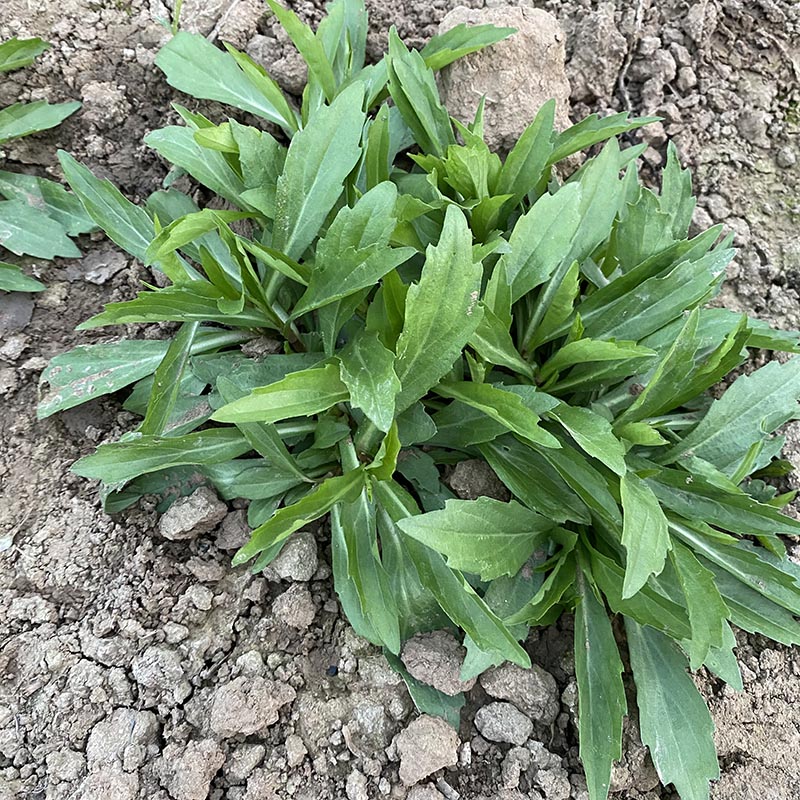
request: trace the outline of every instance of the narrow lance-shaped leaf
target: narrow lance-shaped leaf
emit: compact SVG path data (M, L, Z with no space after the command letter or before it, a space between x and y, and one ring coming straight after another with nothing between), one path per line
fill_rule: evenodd
M402 412L420 398L447 373L476 329L480 319L480 310L477 306L481 266L472 262L471 238L464 214L452 204L446 212L444 225L439 243L428 248L419 283L410 286L406 299L405 322L396 346L397 360L395 369L402 386L397 402L397 413Z
M627 552L625 578L622 597L626 599L636 594L647 581L650 575L658 575L663 569L667 554L671 547L667 520L658 500L648 485L631 471L621 477L620 489L623 512L623 529L622 542Z
M647 745L659 776L664 784L673 784L683 800L707 800L709 796L709 781L719 777L719 769L715 752L713 735L714 725L704 700L686 670L686 660L675 644L660 632L626 617L625 624L633 674L636 683L642 741Z
M514 575L528 559L538 543L555 527L550 520L513 501L505 503L486 497L473 500L447 500L445 509L400 520L398 524L402 531L447 557L448 566L479 575L488 582L502 575Z
M283 173L278 180L275 204L276 212L272 246L295 260L299 259L318 233L325 219L341 195L344 181L358 161L361 152L360 141L365 116L362 108L364 97L364 85L356 82L340 94L329 107L325 107L316 112L305 128L293 137L287 154Z
M469 25L462 23L452 28L432 37L420 52L427 67L436 71L461 58L498 42L515 33L516 29L508 27L500 27L492 25Z
M563 403L548 413L566 429L580 447L587 453L603 463L619 476L624 475L626 471L625 454L625 447L614 434L610 423L604 417L588 408L573 406Z
M0 73L4 73L30 65L37 57L50 48L51 44L39 38L20 39L16 37L12 38L0 44Z
M81 253L74 243L69 239L62 225L49 217L42 211L19 200L0 201L0 246L18 255L30 255L38 258L51 259L57 256L72 258L80 257Z
M0 110L0 144L25 136L52 128L58 125L80 108L81 103L76 101L56 104L51 104L43 100L30 103L16 103Z
M607 800L613 762L621 757L622 723L627 707L621 674L623 669L610 621L605 607L595 596L582 570L576 570L579 596L575 614L575 666L578 689L578 717L581 760L585 770L590 800Z
M356 498L364 484L363 470L358 468L343 475L329 478L294 504L278 510L273 517L252 532L250 540L236 552L232 562L234 566L244 563L289 537L292 533L329 512L334 505L340 502L350 502ZM261 568L257 561L256 567Z
M5 262L0 261L0 290L8 292L38 292L46 290L46 286L39 281L25 274L19 266Z
M249 395L224 406L215 412L211 419L222 422L274 422L296 416L309 416L326 410L337 403L345 401L349 398L347 387L340 379L338 366L332 364L291 373L284 378L269 385L255 390Z

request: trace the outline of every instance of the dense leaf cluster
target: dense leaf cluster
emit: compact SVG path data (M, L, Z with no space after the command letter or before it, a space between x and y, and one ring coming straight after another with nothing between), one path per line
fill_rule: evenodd
M734 686L741 686L731 624L788 643L800 641L800 569L787 558L780 534L800 534L800 523L780 513L787 501L762 479L786 473L776 428L798 415L800 360L777 361L735 380L718 400L707 390L747 362L750 348L800 352L800 337L707 303L717 293L734 251L718 227L688 238L694 204L689 177L670 148L659 194L639 184L636 163L641 147L621 148L616 137L649 121L591 117L561 133L553 131L554 105L546 104L505 159L490 151L482 138L482 108L469 126L451 119L439 99L433 71L510 33L504 29L459 27L410 52L392 31L387 56L365 67L366 18L360 0L336 0L315 33L274 2L273 10L308 63L309 80L299 113L260 67L230 46L225 53L198 36L178 32L156 61L176 88L250 112L283 130L278 136L231 119L219 124L179 106L183 124L151 132L146 141L172 165L227 202L227 211L201 207L173 187L157 192L140 208L64 153L64 174L91 218L114 242L164 276L132 300L111 304L82 327L173 321L181 325L171 342L145 339L84 346L53 360L43 377L42 417L135 383L125 407L144 417L137 431L77 462L77 474L102 480L106 508L116 512L146 493L169 498L208 481L225 499L247 498L253 534L234 559L260 570L272 560L293 532L329 514L335 587L353 628L394 655L414 632L452 626L464 632L466 678L505 660L528 666L527 630L574 610L581 753L592 800L605 799L626 711L622 663L609 615L623 623L638 697L640 728L661 777L687 800L708 797L708 781L718 775L708 712L686 669L704 666ZM457 500L441 478L446 470L466 458L489 463L514 499ZM578 151L606 143L564 181L553 167ZM434 703L421 685L412 684L418 704Z
M58 183L42 178L0 170L0 247L16 254L48 259L58 256L79 258L80 252L69 237L94 230L94 224L85 212L79 200ZM43 100L30 103L16 103L0 110L0 146L15 139L55 127L79 108L81 104L77 101L55 104ZM38 38L22 39L12 38L0 44L0 75L29 65L51 45ZM17 265L0 261L0 290L38 292L45 288L43 284L25 274Z

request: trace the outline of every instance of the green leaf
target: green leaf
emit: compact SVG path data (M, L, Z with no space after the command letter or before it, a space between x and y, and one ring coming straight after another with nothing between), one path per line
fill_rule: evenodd
M73 236L92 231L95 227L94 222L89 218L77 196L69 193L59 184L49 180L29 175L0 171L0 194L11 200L19 200L42 212L62 226L68 235Z
M19 266L5 262L0 261L0 290L8 292L20 291L21 292L38 292L46 290L46 286L37 280L26 275Z
M660 778L665 785L672 783L683 800L706 800L709 796L709 781L720 777L713 739L714 725L704 700L686 671L686 660L675 644L659 632L626 618L625 623L632 668L636 685L642 741L647 745Z
M178 437L147 436L134 434L126 441L100 445L96 452L77 461L71 469L74 473L83 477L100 479L108 484L119 484L143 474L188 464L205 465L225 463L249 451L252 447L235 428L215 428Z
M202 472L211 482L223 498L227 500L241 498L253 501L271 501L280 500L285 493L301 484L307 488L306 484L293 475L278 471L275 465L260 458L237 459L225 460L215 464L201 466ZM247 440L247 450L252 449L252 443ZM234 430L232 429L213 429L217 430ZM274 508L267 515L271 516Z
M640 346L634 342L624 341L602 341L586 338L564 344L541 368L539 377L541 381L546 381L559 373L579 364L599 362L627 361L633 359L645 359L652 358L658 354L654 351Z
M364 485L364 476L361 467L340 476L328 478L297 502L276 512L273 517L253 531L247 544L240 548L234 556L232 562L234 566L242 564L288 538L292 533L328 513L334 505L340 502L351 502L357 497ZM260 568L258 560L254 568Z
M361 154L360 143L365 116L363 111L364 85L356 82L341 93L329 107L325 107L316 112L305 128L293 137L287 154L283 172L277 183L275 223L271 245L293 259L299 259L317 235L327 216L341 195L344 181L358 161Z
M441 396L453 399L479 410L495 421L529 441L540 443L544 447L558 446L549 433L539 426L540 416L532 410L517 393L487 384L480 384L467 382L443 383L436 386L433 391ZM558 401L543 393L531 391L538 399L542 413L556 406Z
M484 359L491 364L500 365L534 380L534 371L530 364L521 357L515 346L508 329L499 317L482 302L483 314L476 330L469 342L470 346Z
M292 417L312 415L326 410L335 404L349 399L347 387L340 379L338 365L328 364L322 367L317 367L292 373L280 380L252 391L249 395L226 405L216 411L212 417L216 422L274 422Z
M268 5L290 38L308 66L309 74L320 86L327 100L332 100L336 95L337 88L336 81L331 64L320 40L308 26L304 24L294 12L284 7L274 0L267 0Z
M52 46L48 43L39 38L20 39L16 37L12 38L0 44L0 73L4 73L30 65L40 55Z
M297 129L296 118L282 93L275 83L258 68L242 69L246 62L220 50L200 34L180 31L159 50L154 63L163 71L169 84L180 91L201 99L215 100L254 114L283 127L290 133Z
M499 27L492 25L469 25L462 23L440 34L433 36L427 43L420 53L427 67L436 71L465 56L483 49L504 39L516 32L516 28L504 27Z
M581 224L581 217L579 211L581 200L581 186L575 183L563 187L553 195L547 194L538 199L527 213L520 217L513 229L509 238L510 252L501 256L498 267L502 264L511 288L512 303L516 301L538 286L546 282L563 260Z
M500 173L496 189L497 194L512 194L509 206L516 206L531 191L538 185L543 174L552 149L551 138L553 131L556 104L554 99L550 99L540 108L531 124L527 127L508 155Z
M562 403L547 413L558 421L584 451L604 464L620 477L626 473L625 452L624 446L614 434L610 423L605 418L588 408L572 406Z
M400 520L398 524L403 532L446 556L449 567L480 575L482 580L492 580L502 575L514 575L528 559L540 541L554 526L550 520L531 511L513 501L504 503L485 496L475 500L447 500L445 509Z
M472 588L460 572L449 567L438 553L409 537L404 537L403 544L422 584L435 597L437 602L451 620L469 634L481 649L528 668L531 660L504 624L488 607ZM416 505L399 484L392 481L373 481L373 489L382 507L391 520L396 523L419 512Z
M618 135L659 120L658 117L629 118L628 113L624 112L599 119L596 114L590 115L580 122L564 131L556 137L549 160L550 165L556 163L572 154Z
M117 342L92 345L81 345L65 353L55 356L41 375L39 388L40 398L36 416L41 419L63 410L79 405L100 396L117 391L155 372L168 350L170 342L162 340L122 340ZM196 337L192 349L193 353L204 352L232 345L247 340L248 335L233 331L205 330Z
M585 770L590 800L607 800L613 762L621 758L622 723L627 707L621 674L623 669L610 621L604 606L595 596L580 568L577 573L579 596L575 613L575 669L578 688L578 722L581 760Z
M178 126L169 126L150 132L144 139L145 143L169 162L183 169L197 181L236 206L245 205L242 196L246 191L246 187L238 173L232 168L222 153L203 147L194 139L194 129Z
M393 353L382 345L375 333L363 331L338 355L341 367L341 380L348 389L351 405L361 409L379 430L387 432L393 423L395 411L395 399L401 387L394 369L395 357Z
M392 28L389 35L389 49L387 60L390 93L405 123L412 132L415 140L424 153L442 157L447 147L455 142L449 115L442 106L432 70L426 65L422 55L416 51L409 51L398 37L396 30Z
M419 399L447 373L477 328L481 314L477 305L481 266L472 262L470 233L463 212L451 205L446 212L444 225L439 243L428 247L420 281L409 288L406 300L405 323L397 344L397 360L395 368L402 387L396 403L399 413Z
M412 248L392 248L388 246L389 238L396 224L395 207L397 193L394 184L384 182L375 187L360 198L353 208L342 208L317 246L314 268L310 275L308 288L296 305L293 314L295 318L312 310L373 286L388 273L410 258L416 251Z
M635 473L627 472L620 480L620 489L623 512L623 529L622 542L627 552L625 578L622 595L625 600L638 592L651 575L658 575L663 570L666 558L671 546L667 519L653 491Z
M148 435L162 435L177 398L182 376L192 352L192 347L199 328L199 322L188 322L183 324L170 344L164 357L155 372L154 381L145 416L139 428L140 433Z
M0 110L0 144L35 133L55 127L81 107L81 103L76 101L56 104L51 104L43 100L30 103L16 103Z
M423 682L417 680L410 675L399 658L390 653L383 653L392 668L402 677L415 706L420 713L440 717L456 730L460 728L461 710L465 703L464 693L459 693L453 696L448 695Z
M712 649L719 650L724 644L726 632L731 633L726 621L730 613L720 594L711 571L704 568L688 547L677 541L672 544L670 557L685 597L692 631L691 641L681 643L690 660L690 665L693 670L699 669L702 664L706 662Z
M708 412L698 425L676 446L663 455L663 461L673 461L688 452L713 464L730 476L752 445L766 439L776 428L799 415L798 402L800 398L800 359L794 358L783 364L773 361L751 374L738 377L721 398L713 402Z
M552 466L535 451L514 437L507 436L497 440L478 445L481 454L510 491L529 508L560 524L568 520L588 524L591 518L586 507L567 485Z
M82 254L68 237L62 225L49 217L42 211L19 200L0 201L0 246L18 255L30 255L38 258L51 259L57 256L77 259Z

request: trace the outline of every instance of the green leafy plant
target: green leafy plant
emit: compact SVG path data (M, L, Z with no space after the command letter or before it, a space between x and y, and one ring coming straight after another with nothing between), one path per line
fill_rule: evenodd
M58 183L38 177L0 170L0 209L0 246L19 256L27 255L47 259L57 256L80 257L81 253L69 237L92 230L94 225L78 199ZM0 110L0 147L10 141L55 127L79 108L81 104L77 101L54 104L43 100L30 103L16 103ZM28 66L51 45L38 38L26 39L13 38L0 44L0 74ZM43 284L25 274L18 265L0 261L0 290L36 292L45 289Z
M642 147L621 149L616 137L650 121L617 115L553 131L554 103L546 103L505 159L490 151L482 137L482 106L470 125L451 119L438 96L433 70L509 34L508 30L460 27L435 38L420 52L409 51L392 31L385 59L364 67L365 11L359 0L336 0L315 33L282 7L270 4L310 67L299 112L259 66L230 46L223 53L201 37L179 32L159 53L157 63L175 88L253 113L283 130L280 138L230 119L219 124L178 106L184 124L152 132L146 143L233 208L201 208L171 187L137 207L66 154L60 155L67 179L91 217L118 245L165 275L163 288L149 286L133 300L111 304L81 327L169 321L181 324L171 341L126 340L80 347L53 360L43 376L42 417L135 383L125 407L144 417L136 431L78 461L75 472L102 481L106 509L117 512L145 494L173 497L206 481L226 499L247 498L252 535L233 560L259 571L273 559L293 532L329 514L335 590L355 631L394 655L413 633L449 626L464 633L465 679L506 660L528 667L527 632L573 610L581 755L592 800L605 799L626 713L623 666L611 618L624 626L643 734L663 783L673 783L684 800L707 798L709 781L718 776L711 717L687 670L703 667L740 688L731 624L788 644L800 641L800 569L788 559L780 535L800 533L800 523L780 512L793 495L780 495L763 479L786 474L777 427L798 416L800 360L776 361L735 379L717 400L707 390L746 364L752 348L800 353L800 336L706 303L717 293L734 251L718 227L688 238L693 203L690 178L670 148L659 194L640 184L635 163ZM457 499L443 480L444 470L468 458L491 466L514 499ZM416 703L452 719L460 706L413 682ZM553 168L565 157L606 142L564 181Z

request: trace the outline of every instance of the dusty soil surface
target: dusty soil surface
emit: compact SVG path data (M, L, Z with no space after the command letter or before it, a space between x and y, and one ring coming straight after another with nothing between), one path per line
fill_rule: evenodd
M156 512L144 506L111 520L100 511L94 487L70 475L69 464L100 442L130 428L134 422L113 397L39 423L34 416L37 376L50 356L103 334L77 334L73 327L107 301L130 296L146 273L101 238L85 237L83 261L31 264L50 288L42 294L0 296L0 799L57 800L351 798L586 800L574 737L575 694L569 617L527 642L536 668L524 677L504 671L472 688L457 736L426 717L416 720L407 691L377 651L354 636L342 618L331 584L325 531L300 535L277 567L259 577L229 567L230 554L245 534L242 509L231 508L214 529L189 541L167 541L159 535ZM665 117L648 131L648 167L658 168L670 137L696 172L699 225L720 221L735 231L741 248L723 302L788 327L800 327L800 166L800 7L785 0L676 0L605 3L554 0L538 4L558 17L565 31L573 117L626 109ZM137 200L158 188L166 169L141 143L142 135L170 120L175 95L152 65L170 11L158 0L2 0L0 35L41 35L55 44L36 66L0 81L0 106L25 99L83 99L83 109L59 129L6 147L4 168L57 176L56 147L64 147ZM742 635L739 649L746 689L738 694L700 676L714 713L723 775L713 792L715 800L796 800L800 795L800 654ZM257 0L185 0L184 20L191 29L235 42L265 62L289 92L302 88L303 69ZM375 0L370 50L379 54L391 23L413 44L422 44L454 3L449 0ZM614 776L616 798L667 799L631 723L626 734L627 754ZM450 642L435 639L428 651L444 681L459 649ZM319 19L320 2L290 2L305 19ZM209 526L226 512L212 501L203 507ZM789 453L800 467L798 436L790 431Z

